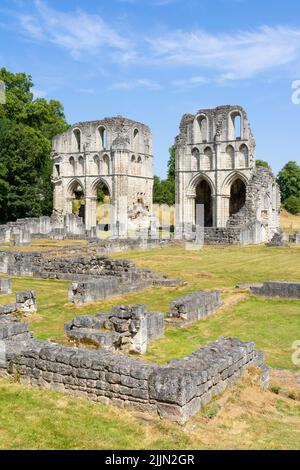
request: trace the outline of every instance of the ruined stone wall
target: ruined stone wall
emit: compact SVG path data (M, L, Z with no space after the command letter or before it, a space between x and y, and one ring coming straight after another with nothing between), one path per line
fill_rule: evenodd
M43 341L30 340L22 343L17 341L8 341L6 345L6 364L2 365L2 374L17 374L22 383L78 394L102 403L118 405L118 407L157 413L162 417L180 423L184 423L214 397L239 380L251 366L259 367L262 371L262 381L265 385L267 378L267 372L265 368L263 354L257 351L252 342L243 342L237 339L221 339L200 349L185 359L173 361L164 367L127 356L115 355L109 352L70 348Z
M162 336L164 332L164 318L162 313L157 313L147 312L145 305L135 305L133 306L115 306L110 313L100 313L95 316L80 316L65 325L65 332L68 337L82 342L87 340L92 342L100 348L113 351L130 352L135 352L139 354L146 354L149 341L156 339Z
M170 303L170 312L169 310L168 318L180 319L187 323L192 323L207 317L215 312L222 304L220 297L221 291L195 291L183 297L177 299Z
M300 282L280 281L268 281L259 286L252 286L251 291L256 295L260 295L270 297L278 297L296 299L300 299Z

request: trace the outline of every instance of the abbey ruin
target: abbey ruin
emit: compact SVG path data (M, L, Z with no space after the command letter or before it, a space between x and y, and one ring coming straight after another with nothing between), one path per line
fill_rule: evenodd
M224 243L234 240L243 244L269 241L280 225L280 192L271 171L264 168L255 168L256 146L246 112L239 106L221 106L214 109L201 109L196 115L184 114L180 126L180 133L176 140L176 226L177 238L192 238L197 224L205 227L204 240L209 243L217 239L224 240ZM197 212L197 206L203 207L203 211Z
M130 228L130 224L139 223L149 225L152 212L153 161L152 150L152 137L150 129L143 124L129 120L120 116L95 121L79 123L73 126L66 132L53 139L53 156L54 212L57 218L62 219L67 214L72 214L74 200L82 201L79 208L79 215L83 220L87 230L97 226L96 213L96 206L98 190L100 190L107 196L107 200L113 208L110 224L112 228L114 236L124 237Z
M256 145L245 110L239 106L221 106L214 109L203 109L194 114L185 114L181 120L179 136L175 139L176 151L176 190L175 221L164 227L153 209L153 162L152 135L149 127L121 116L106 118L102 120L78 123L53 139L52 157L53 161L54 208L52 217L21 219L0 227L0 238L6 242L12 239L15 246L30 244L31 237L36 235L58 239L79 238L94 239L109 238L114 242L118 240L141 239L152 243L164 237L177 239L197 242L201 231L204 244L254 244L270 242L280 227L280 192L272 172L268 168L256 167Z

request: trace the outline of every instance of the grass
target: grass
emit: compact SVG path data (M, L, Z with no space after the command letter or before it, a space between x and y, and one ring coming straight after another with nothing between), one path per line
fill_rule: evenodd
M37 291L38 313L31 318L29 325L37 338L63 341L63 324L77 315L108 311L115 304L146 303L149 311L160 311L167 313L171 300L197 289L223 289L224 306L216 315L183 329L167 326L165 337L152 343L146 356L146 360L164 363L175 357L181 357L221 336L236 336L242 339L255 341L257 347L266 353L267 362L270 366L290 370L299 370L291 363L292 343L299 338L300 322L300 302L296 300L271 299L255 297L244 291L235 289L235 285L240 282L253 281L258 282L270 279L300 280L300 247L282 248L267 248L263 246L239 247L206 247L197 252L185 251L180 245L144 251L115 254L114 258L128 258L140 266L175 277L181 277L186 281L186 285L176 288L150 288L120 297L79 307L67 304L67 291L69 282L28 278L13 278L14 294L0 296L0 304L13 301L17 290L33 289ZM243 383L226 392L183 427L161 421L157 418L139 413L119 410L115 408L49 391L30 388L0 378L0 448L23 449L33 448L48 449L202 449L299 449L300 435L300 405L297 401L268 392L263 392L251 383Z
M6 379L0 379L0 449L139 449L159 449L164 450L183 449L299 449L300 435L300 403L286 398L282 398L269 391L262 392L248 377L216 399L188 422L185 427L162 421L157 417L143 413L120 410L112 406L89 402L88 400L42 389L33 388L10 382Z
M268 364L273 367L298 370L291 362L292 343L299 338L300 320L298 300L270 299L255 297L235 289L236 283L246 281L261 281L272 279L300 280L300 247L286 248L266 248L262 245L253 247L207 247L197 252L189 252L180 247L168 247L146 251L126 253L126 257L132 260L139 266L144 267L176 277L182 277L186 282L185 286L177 288L148 288L143 291L94 303L81 307L68 304L67 293L69 281L46 280L27 278L14 278L13 283L14 292L22 290L33 289L37 290L38 314L32 317L30 326L36 338L62 341L64 323L81 314L94 314L110 310L113 305L143 303L147 305L149 311L161 311L167 314L171 300L197 289L222 289L225 306L214 316L183 329L167 326L165 337L152 343L146 356L146 360L164 363L175 357L182 357L205 344L221 336L235 336L245 340L255 341L257 347L265 351ZM13 302L15 294L7 296L3 294L0 298L0 304ZM114 255L114 259L125 257L123 253Z
M281 225L284 231L290 234L300 230L300 215L293 215L283 209L281 212Z

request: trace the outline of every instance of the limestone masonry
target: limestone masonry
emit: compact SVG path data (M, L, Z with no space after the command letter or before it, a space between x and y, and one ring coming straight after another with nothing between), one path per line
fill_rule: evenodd
M246 113L241 106L220 106L214 109L201 109L194 115L185 113L180 124L180 133L176 140L176 238L194 239L196 225L205 226L204 241L209 244L228 243L246 244L259 243L270 240L279 227L280 205L280 195L278 186L270 170L255 167L255 155L256 145Z
M66 214L72 214L72 204L74 200L82 198L84 202L79 212L87 230L97 226L96 213L97 190L101 188L108 196L113 209L111 228L115 236L126 236L127 230L132 225L144 224L148 227L152 213L153 162L152 149L152 136L149 127L121 116L106 118L100 121L82 122L72 126L69 130L53 139L53 171L54 193L54 213L61 222Z
M106 350L128 352L132 351L141 354L146 354L148 342L164 335L164 318L162 313L146 312L146 305L136 305L134 306L120 306L114 307L110 313L101 313L95 316L80 316L65 325L65 332L68 337L82 342L87 340Z
M172 318L180 320L183 320L184 324L193 323L205 318L210 315L214 313L222 304L220 297L221 291L194 291L194 292L183 297L175 300L171 303L168 318Z

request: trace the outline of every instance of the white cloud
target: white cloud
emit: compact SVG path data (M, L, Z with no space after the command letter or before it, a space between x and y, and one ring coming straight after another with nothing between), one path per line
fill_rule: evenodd
M182 66L190 66L213 71L220 73L220 79L229 80L250 78L261 72L269 70L273 68L287 65L300 58L300 30L286 27L269 27L265 26L255 31L246 31L234 34L224 34L214 35L203 31L187 32L180 31L153 39L149 39L154 58L161 63Z
M47 91L39 89L34 87L32 91L33 93L33 95L35 99L40 98L45 98L46 94L47 96Z
M154 81L147 79L135 79L137 80L125 81L116 83L111 86L111 89L117 89L130 90L138 88L144 88L155 91L160 90L161 88L160 84Z
M174 86L180 88L195 88L203 85L207 83L208 79L202 76L195 76L190 78L174 80L170 83Z
M132 49L132 45L129 39L123 37L111 27L98 15L91 15L79 9L67 13L59 11L49 7L40 0L34 0L36 10L35 14L29 15L19 15L19 19L23 30L34 38L47 40L58 45L69 51L74 58L78 58L83 54L95 54L107 48L117 51L121 59L126 61L134 56Z

